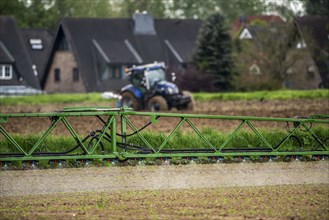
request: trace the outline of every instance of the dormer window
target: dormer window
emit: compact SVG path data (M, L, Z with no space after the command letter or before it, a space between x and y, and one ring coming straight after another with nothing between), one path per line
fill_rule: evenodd
M3 80L8 80L12 79L12 74L13 76L12 69L12 65L8 64L0 64L0 79Z
M296 45L296 48L299 49L303 49L307 47L307 46L304 40L302 39L298 41Z
M42 50L43 48L42 40L40 39L30 39L29 42L31 46L32 49L35 50Z
M250 32L247 28L244 28L240 35L239 36L240 41L241 40L246 39L252 39L253 38Z
M32 67L33 72L35 76L38 76L38 73L37 68L35 64L33 64Z

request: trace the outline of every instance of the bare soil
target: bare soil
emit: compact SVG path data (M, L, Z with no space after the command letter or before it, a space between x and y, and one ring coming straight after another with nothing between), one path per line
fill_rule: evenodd
M230 187L202 189L191 189L127 191L104 193L93 192L83 193L57 194L52 196L48 195L42 195L7 197L0 201L0 216L2 220L7 219L98 219L191 219L217 219L232 220L253 219L280 220L303 219L307 220L312 219L328 219L328 185L282 185L274 187L270 186L248 187Z
M58 169L16 171L8 171L0 172L0 196L4 196L59 193L84 192L92 191L107 192L125 190L183 189L240 186L284 185L291 184L329 184L329 161L319 162L297 162L247 163L219 164L201 164L173 166L175 165L149 166L105 167Z
M260 163L221 164L173 166L153 166L84 168L12 171L0 171L0 219L166 219L329 219L329 164L327 160L318 162Z

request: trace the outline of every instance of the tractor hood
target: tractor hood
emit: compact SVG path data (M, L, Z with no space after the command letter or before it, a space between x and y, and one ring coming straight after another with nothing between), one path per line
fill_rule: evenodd
M155 90L161 94L166 95L172 95L179 94L179 90L177 86L173 83L166 81L161 81L157 83L155 87Z

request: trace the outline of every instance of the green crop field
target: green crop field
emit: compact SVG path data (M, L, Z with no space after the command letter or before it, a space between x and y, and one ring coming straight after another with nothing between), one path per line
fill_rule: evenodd
M267 99L272 100L279 99L277 100L302 99L329 99L329 89L322 89L320 90L288 90L268 91L246 92L212 93L193 93L193 97L197 100L201 101L220 100L226 101L231 100L254 100ZM104 103L105 105L110 101L115 101L115 99L110 99L110 100L102 98L100 93L80 93L76 94L47 94L27 96L13 97L1 97L0 100L1 105L21 105L25 104L34 105L40 104L63 103L86 103L90 102L95 103Z
M245 92L216 93L197 93L193 94L196 100L258 100L262 99L271 100L278 100L301 99L314 99L318 98L323 99L329 99L329 90L322 89L324 90L289 90L267 91Z

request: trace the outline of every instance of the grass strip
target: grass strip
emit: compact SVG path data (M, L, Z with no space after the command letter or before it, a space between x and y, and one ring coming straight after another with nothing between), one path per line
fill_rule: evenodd
M64 103L62 104L69 103L89 103L107 102L110 100L102 98L100 93L76 93L74 94L45 94L26 96L1 97L0 100L1 105L20 105L27 104L31 105L50 104L59 103L57 104Z
M287 90L267 91L245 92L238 92L216 93L193 93L195 100L202 101L223 100L221 101L238 100L258 100L262 99L275 100L305 99L329 99L329 89L319 89L317 90ZM0 97L0 101L1 105L22 105L26 104L33 105L61 103L89 103L108 103L109 99L102 98L100 93L79 93L75 94L46 94L26 96L10 97ZM115 99L110 99L110 101L115 101Z
M206 144L195 132L189 131L184 132L179 130L180 131L175 132L170 141L165 145L164 149L184 149L209 148ZM37 150L43 152L63 152L76 146L77 142L70 136L49 136L40 146ZM226 148L245 148L266 147L263 141L254 133L250 131L245 131L241 130L227 145ZM304 131L299 130L293 135L300 140L301 146L295 138L289 138L280 150L300 150L300 146L304 150L317 148L319 145L309 133ZM222 133L211 128L203 128L201 131L205 138L211 142L214 147L218 149L225 140L229 137L230 133ZM284 131L280 130L260 130L260 132L269 143L274 147L278 145L288 134ZM41 135L14 135L13 137L16 141L25 151L29 151L33 145L37 142ZM158 148L167 136L163 133L159 132L148 131L141 133L145 138L153 147ZM328 127L317 126L312 129L316 135L325 145L329 146L329 139L328 137L329 131ZM2 137L0 140L0 153L7 153L15 151L11 143L6 139ZM147 146L137 134L133 136L128 138L128 143L139 146ZM106 146L111 144L108 142L104 142L105 147ZM88 146L89 139L84 143ZM121 141L118 137L116 141Z
M271 100L279 100L302 99L329 99L329 89L319 89L317 90L288 90L266 91L244 92L239 92L217 93L193 93L195 100L203 101L220 100L224 101L235 100L258 100L262 99Z

